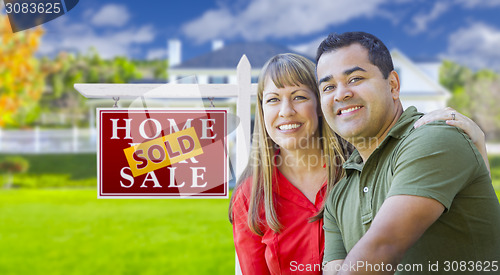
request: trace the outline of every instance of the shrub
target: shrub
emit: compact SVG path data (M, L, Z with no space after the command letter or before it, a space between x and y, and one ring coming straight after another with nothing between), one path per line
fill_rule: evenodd
M29 162L25 159L19 156L12 156L4 159L0 161L0 173L9 174L21 173L25 173L28 170L29 166Z

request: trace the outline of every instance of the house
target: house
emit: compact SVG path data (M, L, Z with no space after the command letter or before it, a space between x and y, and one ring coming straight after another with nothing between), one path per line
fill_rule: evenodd
M212 83L236 83L236 67L243 53L247 56L252 66L252 83L257 83L259 71L267 60L276 54L290 52L297 53L289 48L264 42L253 42L237 43L225 46L223 42L219 40L213 42L211 52L202 55L185 61L181 60L181 42L177 40L169 40L169 55L171 67L169 69L169 82L208 84ZM414 105L419 111L426 112L446 107L447 101L451 96L450 92L439 84L439 75L440 61L414 62L398 50L394 48L391 52L395 69L400 76L401 86L401 98L404 108Z
M439 84L439 69L442 62L434 61L414 62L397 49L393 49L391 52L395 70L399 73L401 86L400 95L404 110L405 109L410 106L416 106L419 111L426 113L438 109L446 107L448 99L451 97L451 93L445 88Z
M258 77L260 70L267 60L273 56L280 53L292 53L301 54L283 46L262 42L251 42L237 43L225 46L221 40L214 41L212 44L212 51L197 57L181 62L181 45L179 40L169 40L169 57L170 61L169 76L169 82L208 84L224 84L222 83L236 84L236 66L244 53L249 60L252 67L251 76L252 74L252 83L257 83Z

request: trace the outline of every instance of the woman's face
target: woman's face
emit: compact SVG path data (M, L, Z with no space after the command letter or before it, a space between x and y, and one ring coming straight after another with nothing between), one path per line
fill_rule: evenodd
M269 76L263 91L263 96L262 105L265 125L267 132L273 141L282 148L287 149L311 149L318 144L318 141L313 142L313 138L318 137L318 101L314 92L308 87L302 84L298 86L286 86L283 88L277 88Z

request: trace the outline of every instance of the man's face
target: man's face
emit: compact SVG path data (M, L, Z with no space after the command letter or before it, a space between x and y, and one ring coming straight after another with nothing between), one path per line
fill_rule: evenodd
M355 141L359 138L380 138L391 124L396 106L395 102L399 99L399 79L394 70L386 80L379 69L369 61L368 50L356 43L322 55L318 61L317 72L321 97L321 108L330 127L339 135L351 141Z

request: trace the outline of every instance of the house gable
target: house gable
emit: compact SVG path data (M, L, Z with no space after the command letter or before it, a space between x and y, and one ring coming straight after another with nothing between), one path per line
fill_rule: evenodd
M437 79L432 79L430 75L408 58L398 50L394 48L391 52L395 69L400 76L401 88L401 94L431 96L438 96L448 98L451 96L450 92L439 84ZM428 68L431 65L427 65Z

